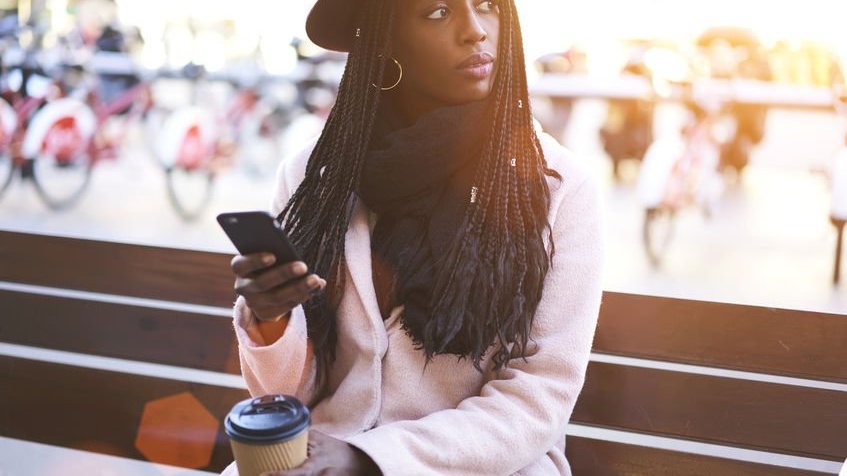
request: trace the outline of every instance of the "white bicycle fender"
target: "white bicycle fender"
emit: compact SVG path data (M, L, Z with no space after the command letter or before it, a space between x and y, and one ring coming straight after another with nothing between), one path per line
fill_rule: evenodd
M187 132L195 126L199 128L203 142L210 148L215 140L214 124L211 119L212 113L198 107L187 107L176 110L163 121L156 149L159 160L166 168L173 166L177 163Z
M33 158L40 154L46 135L54 124L65 118L73 118L83 140L87 141L91 138L95 131L97 123L96 118L91 108L81 101L73 98L62 98L50 102L41 109L35 113L27 128L22 145L22 152L25 157Z

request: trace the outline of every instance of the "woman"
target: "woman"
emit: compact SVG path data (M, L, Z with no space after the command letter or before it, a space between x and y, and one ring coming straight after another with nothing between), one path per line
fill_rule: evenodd
M318 142L280 166L272 209L314 274L308 274L303 263L274 263L263 255L236 256L231 264L237 277L235 319L243 375L253 396L275 393L294 394L312 408L311 457L305 465L282 475L331 474L571 474L564 452L565 429L584 380L601 298L602 238L598 187L581 165L552 138L536 131L529 109L521 33L513 0L319 0L308 17L307 32L317 45L350 53L337 101Z

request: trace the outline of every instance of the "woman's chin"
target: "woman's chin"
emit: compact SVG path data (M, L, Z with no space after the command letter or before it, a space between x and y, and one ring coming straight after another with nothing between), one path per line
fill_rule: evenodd
M480 82L477 84L471 85L463 89L454 102L456 104L468 103L485 99L490 95L492 89L490 84L485 82Z

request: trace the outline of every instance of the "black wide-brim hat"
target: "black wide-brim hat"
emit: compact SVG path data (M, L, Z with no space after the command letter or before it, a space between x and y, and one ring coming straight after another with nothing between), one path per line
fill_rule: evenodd
M308 15L306 23L306 33L311 41L322 48L343 52L348 52L352 49L356 28L355 23L359 9L363 6L364 0L318 0Z

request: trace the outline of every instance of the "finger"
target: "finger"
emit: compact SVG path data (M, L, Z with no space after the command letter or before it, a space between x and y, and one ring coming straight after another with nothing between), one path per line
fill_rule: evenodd
M261 292L269 290L293 280L304 277L308 271L305 263L297 261L298 262L287 263L283 265L273 267L253 277L255 288L254 292Z
M271 289L263 290L263 286L258 285L249 281L236 281L236 292L244 296L247 301L254 309L260 307L268 307L275 308L289 304L293 307L310 299L312 295L323 291L326 285L325 280L312 276L298 279L292 282Z
M321 289L326 286L326 281L315 274L311 274L305 279L296 282L293 289L298 292L307 299L310 293L319 289Z
M263 294L260 298L266 298L273 302L294 302L296 307L296 305L306 301L311 297L311 293L322 291L326 285L326 281L316 275L309 275L309 276L281 286Z
M320 469L324 467L319 463L321 460L320 454L323 446L330 437L321 432L314 430L310 430L307 444L309 451L307 460L299 466L291 469L284 472L263 474L260 476L312 476L320 473Z
M249 281L243 281L236 290L246 293L256 293L268 291L289 281L294 280L303 276L307 270L305 263L299 261L273 267L257 275L251 276Z
M297 280L303 277L305 270L305 264L301 262L296 262L289 265L276 266L255 276L249 277L242 277L241 280L236 280L235 291L239 294L246 295L266 292L278 287L293 280Z
M241 255L235 255L231 261L231 267L234 273L239 276L245 277L257 271L273 265L275 261L275 255L268 253L253 253L255 254Z
M274 317L279 314L283 314L300 304L296 300L296 296L289 294L281 294L273 292L271 293L245 294L245 299L249 307L261 316Z
M319 461L323 453L327 451L331 451L332 445L338 440L328 435L314 430L310 430L307 446L308 450L309 461Z
M302 284L298 282L297 285L284 285L275 289L265 292L252 293L246 291L242 281L236 281L236 291L243 296L248 306L254 311L254 315L261 321L274 321L299 305L308 301L323 292L327 284L325 280L311 275L311 279L304 279Z
M313 286L310 291L305 291L301 289L293 289L292 286L284 286L272 291L254 294L246 294L245 298L249 307L254 311L254 315L261 321L274 321L297 306L306 302L323 291L326 286L325 280L320 280L319 286Z

